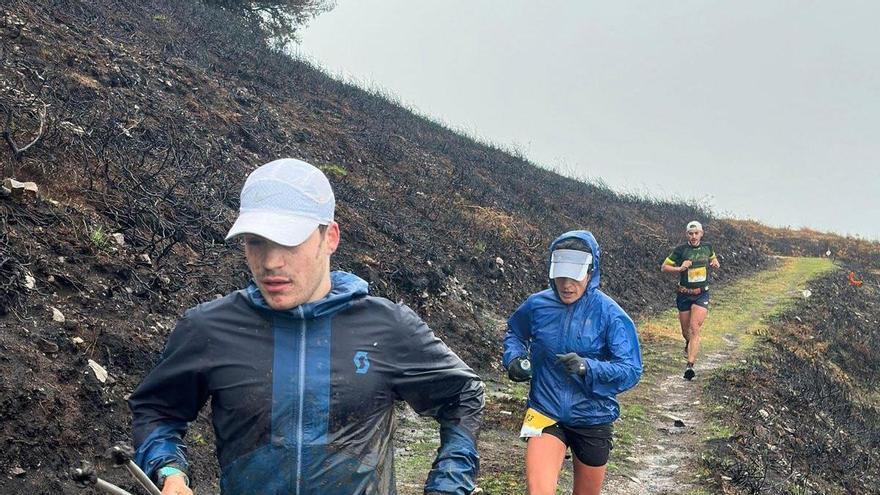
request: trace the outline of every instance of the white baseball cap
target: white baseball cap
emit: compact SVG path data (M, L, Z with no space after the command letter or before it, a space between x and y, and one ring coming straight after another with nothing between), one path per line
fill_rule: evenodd
M289 158L272 161L254 170L247 178L242 188L239 215L226 237L227 241L242 234L254 234L285 246L296 246L305 241L319 225L329 225L334 219L335 199L330 183L321 170L303 161Z
M695 220L688 223L686 227L686 231L696 230L701 231L703 231L703 228L700 222Z
M592 265L593 257L591 253L585 251L569 249L558 249L552 251L549 275L551 279L563 277L581 281L585 279Z

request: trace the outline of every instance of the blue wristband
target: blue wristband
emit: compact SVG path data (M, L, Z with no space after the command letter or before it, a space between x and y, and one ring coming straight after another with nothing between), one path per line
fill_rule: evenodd
M157 476L158 486L160 489L164 486L165 480L168 476L177 475L182 475L184 479L186 486L189 487L190 485L190 481L187 474L182 470L172 466L164 466L157 471Z

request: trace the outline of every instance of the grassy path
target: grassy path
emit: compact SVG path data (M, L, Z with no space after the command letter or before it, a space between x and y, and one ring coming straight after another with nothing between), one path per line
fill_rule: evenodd
M817 258L781 258L775 267L712 293L710 312L702 331L702 346L696 368L698 377L690 383L682 379L685 361L682 352L683 342L675 309L639 323L646 371L639 386L621 397L623 408L621 419L617 424L617 443L604 493L609 495L668 494L702 494L713 493L706 486L700 462L703 443L718 438L725 438L729 433L723 425L705 419L712 406L703 400L702 385L713 370L726 365L748 351L757 336L767 333L767 319L779 313L798 297L804 297L803 288L807 281L833 268L830 260Z
M802 290L807 281L835 267L829 260L814 258L780 258L775 267L721 289L713 290L709 316L703 328L701 352L696 367L699 376L689 383L681 378L685 361L682 355L683 340L671 296L669 311L655 317L637 322L643 352L644 372L641 382L636 388L620 396L622 416L615 426L615 444L603 495L669 494L698 495L712 493L703 480L707 473L701 472L700 453L704 442L727 436L724 426L705 419L708 409L714 407L702 400L702 385L713 370L737 359L750 348L756 336L766 333L768 318L780 312L797 297L804 297ZM480 440L482 471L479 487L486 494L525 494L523 459L525 445L517 438L527 388L519 384L512 384L504 377L485 377L488 389L485 424ZM397 444L398 487L402 495L422 493L422 484L438 444L435 423L404 412L400 416ZM571 461L566 461L557 493L566 494L571 490Z

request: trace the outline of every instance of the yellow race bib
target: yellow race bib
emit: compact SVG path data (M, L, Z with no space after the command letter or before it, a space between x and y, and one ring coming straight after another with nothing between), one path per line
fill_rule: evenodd
M528 438L541 436L543 429L556 423L557 421L529 407L525 414L520 434L520 438Z
M705 282L707 279L707 269L704 265L703 267L696 267L688 268L687 274L687 278L689 283L696 283Z

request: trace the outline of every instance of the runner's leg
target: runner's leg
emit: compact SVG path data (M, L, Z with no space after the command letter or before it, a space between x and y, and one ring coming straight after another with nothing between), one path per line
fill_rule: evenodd
M687 355L690 345L689 343L690 339L690 325L691 311L679 311L679 320L681 328L681 333L687 344L686 347L685 352Z
M599 495L605 475L607 464L602 466L595 467L584 464L578 460L576 456L572 456L574 471L574 483L572 495Z
M567 446L558 438L550 434L544 434L539 437L529 438L526 453L526 475L529 495L555 495L559 476Z
M688 358L688 363L694 363L698 353L700 345L700 340L701 328L708 313L708 308L695 304L691 307L689 323L689 333L690 337L689 341Z

